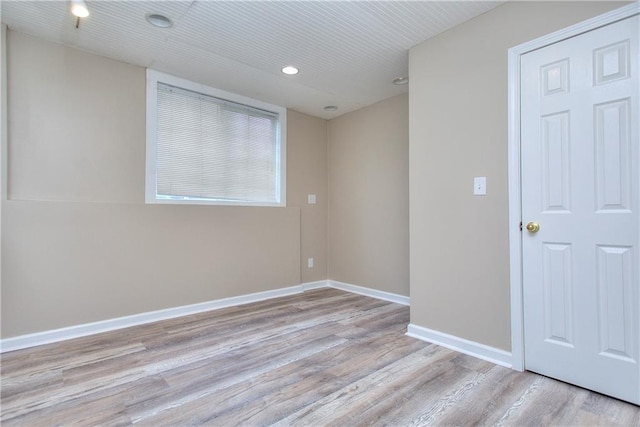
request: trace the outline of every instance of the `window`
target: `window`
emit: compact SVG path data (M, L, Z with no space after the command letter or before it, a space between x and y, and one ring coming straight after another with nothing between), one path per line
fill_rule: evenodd
M147 70L147 144L146 203L176 203L263 206L285 206L285 149L286 109L201 85L151 70Z

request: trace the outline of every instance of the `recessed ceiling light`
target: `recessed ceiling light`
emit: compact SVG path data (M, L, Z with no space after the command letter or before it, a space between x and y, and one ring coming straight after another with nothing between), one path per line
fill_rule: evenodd
M86 4L83 0L71 0L71 10L72 14L79 18L84 18L89 16L89 11Z
M163 15L154 13L151 13L146 15L146 20L151 24L157 27L162 28L168 28L172 26L173 24L170 18L167 17Z
M285 74L290 75L294 75L298 73L299 72L298 68L291 66L284 66L281 71Z
M337 111L338 109L338 107L333 105L328 105L330 106L325 106L324 109L326 111L332 112L333 111Z
M408 84L409 80L409 78L404 76L400 77L397 77L393 79L392 83L395 85L404 85Z

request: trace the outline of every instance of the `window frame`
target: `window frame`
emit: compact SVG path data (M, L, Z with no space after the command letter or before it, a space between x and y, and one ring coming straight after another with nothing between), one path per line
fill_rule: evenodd
M146 72L146 157L145 180L145 204L215 205L224 206L253 206L286 207L286 146L287 112L286 108L253 99L194 82L148 68ZM233 201L217 199L193 198L188 197L171 199L157 197L157 107L158 83L162 83L228 101L278 114L279 156L278 162L279 172L276 176L276 192L280 196L278 202L267 202Z

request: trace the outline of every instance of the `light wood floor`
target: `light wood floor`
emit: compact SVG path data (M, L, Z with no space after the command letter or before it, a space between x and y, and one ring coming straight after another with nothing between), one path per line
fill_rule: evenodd
M1 360L1 425L193 425L367 425L640 425L640 408L531 373L521 373L404 336L409 319L409 308L332 289L324 289L293 296L205 313L4 354Z

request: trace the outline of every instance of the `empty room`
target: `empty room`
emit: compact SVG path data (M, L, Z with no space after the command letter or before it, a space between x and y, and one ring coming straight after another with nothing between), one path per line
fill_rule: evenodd
M10 0L1 2L0 157L0 423L7 426L92 425L180 426L185 425L396 425L640 425L640 3L613 1L258 1Z

